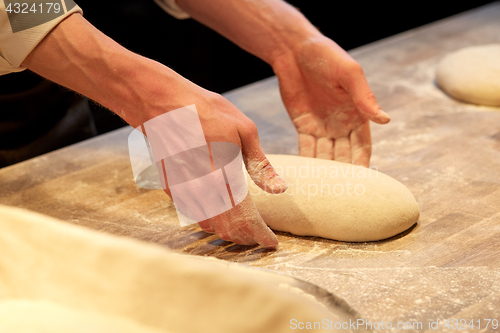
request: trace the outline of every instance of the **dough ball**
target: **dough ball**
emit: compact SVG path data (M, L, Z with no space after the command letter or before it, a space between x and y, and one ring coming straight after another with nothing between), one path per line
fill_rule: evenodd
M447 55L438 65L436 76L436 82L444 91L453 97L463 101L481 105L500 106L500 44L489 44L464 48Z
M298 235L323 237L341 241L358 242L381 240L393 236L406 230L416 223L419 217L419 210L415 198L405 186L394 179L373 169L335 161L284 155L266 155L272 165L288 184L288 188L285 193L277 195L266 193L249 181L249 191L263 220L274 230L289 232Z

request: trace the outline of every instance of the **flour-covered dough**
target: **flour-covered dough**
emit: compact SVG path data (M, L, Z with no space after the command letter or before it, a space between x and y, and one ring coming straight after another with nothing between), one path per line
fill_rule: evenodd
M45 300L27 299L4 299L0 301L0 332L17 333L166 333L167 331L154 329L124 318L113 316L91 311L80 311Z
M401 183L377 170L334 161L286 155L266 155L275 169L288 183L288 189L285 193L277 195L265 193L249 180L249 191L264 221L274 230L290 232L297 235L316 236L343 241L357 242L381 240L393 236L406 230L416 223L419 217L419 211L417 203L410 191Z
M437 68L436 79L437 84L446 92L453 97L463 101L481 105L500 106L500 44L489 44L485 45L467 47L451 53L441 60Z
M12 317L2 322L0 315L0 332L22 332L27 323L16 321L15 317L24 311L31 322L32 332L41 333L36 327L47 327L50 333L59 333L58 322L47 321L45 316L60 316L65 327L74 327L63 332L75 333L101 332L97 330L79 331L80 322L91 319L101 326L110 328L106 333L158 332L290 332L290 319L295 319L299 322L340 321L349 320L337 316L316 300L291 291L299 285L295 279L214 259L175 254L162 247L122 237L116 237L67 223L39 214L0 205L0 312L10 313ZM134 322L125 330L112 330L127 322Z

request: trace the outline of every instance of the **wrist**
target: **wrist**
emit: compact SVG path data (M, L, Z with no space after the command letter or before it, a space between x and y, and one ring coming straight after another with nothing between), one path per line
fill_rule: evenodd
M156 105L160 100L169 100L164 96L168 96L172 90L173 83L177 78L176 73L161 64L154 61L132 53L125 56L121 56L119 62L115 63L112 71L108 70L103 73L104 77L106 72L112 73L112 76L107 76L108 83L103 85L109 89L107 96L101 96L105 102L97 101L117 114L128 123L132 126L136 127L158 115L156 109Z
M281 0L261 0L243 1L221 0L177 0L177 4L194 19L218 32L245 50L271 65L278 59L294 50L295 46L305 40L322 36L320 32L294 7Z
M291 40L287 47L281 52L275 54L275 57L272 58L270 64L275 74L279 78L286 75L298 67L304 62L304 58L307 54L308 57L315 53L314 50L317 46L327 44L333 42L322 34L317 34L315 35L309 35L302 38L298 38ZM308 66L312 64L304 64ZM316 56L320 56L318 53Z
M274 68L276 63L279 63L301 52L302 48L309 43L327 38L319 32L300 12L288 4L284 3L284 7L274 10L276 17L269 24L271 31L270 35L272 42L267 44L263 44L262 49L263 56L256 54Z
M283 53L274 59L271 65L275 73L279 77L286 76L293 70L297 71L300 68L314 72L318 72L318 68L323 66L328 62L331 66L323 68L320 72L329 72L334 71L337 66L345 67L347 69L355 67L359 67L359 65L348 53L332 40L321 34L298 41L290 48L288 52ZM339 73L334 74L338 75Z
M157 62L141 56L133 54L131 58L120 63L118 71L120 78L109 85L114 87L116 104L111 109L133 127L137 127L147 121L167 112L193 104L199 107L203 104L209 103L215 99L221 98L219 95L202 88L183 77L171 69Z

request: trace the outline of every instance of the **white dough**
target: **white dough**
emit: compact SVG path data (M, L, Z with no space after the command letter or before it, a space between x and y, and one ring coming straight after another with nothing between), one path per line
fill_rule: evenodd
M24 332L27 323L17 322L14 316L25 310L33 315L27 319L35 333L45 332L35 328L47 326L50 333L59 333L57 323L45 320L44 315L53 316L59 313L67 313L66 326L76 325L74 329L64 332L76 332L82 320L94 318L103 327L118 328L126 321L133 322L129 329L115 332L171 332L290 332L290 319L295 319L299 322L318 322L324 319L338 321L339 317L326 309L321 303L299 293L289 292L299 285L295 279L214 259L175 254L162 247L123 237L117 237L70 224L39 214L16 208L0 206L0 311L13 314L11 320L0 325L0 332ZM290 285L290 290L284 289L282 285ZM11 327L16 324L20 330Z
M127 319L98 313L89 311L78 311L68 307L64 307L52 302L41 300L11 299L0 300L0 332L31 333L164 333L167 331L162 331L148 327Z
M284 194L275 195L264 192L249 180L249 191L263 220L274 230L289 232L296 235L317 236L336 240L353 242L374 241L388 238L404 231L416 223L419 217L419 211L417 203L410 191L402 184L390 177L375 170L335 161L284 155L266 155L277 172L288 184L288 189Z
M453 97L463 101L481 105L500 106L500 44L489 44L479 46L467 47L451 53L441 60L437 68L436 79L437 84L446 92Z

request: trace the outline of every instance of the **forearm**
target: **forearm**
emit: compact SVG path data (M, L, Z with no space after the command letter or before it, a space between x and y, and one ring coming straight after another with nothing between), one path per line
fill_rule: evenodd
M296 52L295 48L300 47L301 43L310 39L322 36L316 28L297 10L282 0L213 0L209 1L203 0L177 0L178 5L196 20L208 26L233 42L245 50L257 56L271 65L281 57L290 52Z
M257 129L254 124L233 105L221 96L201 88L161 64L128 51L101 33L80 16L75 14L63 21L44 38L25 60L22 65L49 79L89 97L115 112L133 126L138 127L146 121L168 112L190 105L195 104L197 113L206 142L217 142L232 143L239 146L252 179L264 190L273 193L280 193L286 191L286 184L276 173L265 156L259 144ZM261 218L248 195L244 200L232 209L214 217L203 220L200 224L207 232L216 232L221 238L246 245L258 244L275 247L278 242L276 237ZM160 147L154 154L157 161L163 160L167 155L165 151L176 151L179 147L189 150L193 142L199 144L199 131L193 134L199 127L191 121L185 123L163 118L154 125L149 137L153 146ZM191 205L196 210L202 206L196 201L198 197L206 195L202 187L196 187L184 193L182 200L189 203L188 199L192 197ZM166 134L164 123L180 122L181 126ZM203 159L198 159L201 164L200 170L205 170ZM170 190L164 185L164 190L171 195ZM184 166L187 161L182 160L179 166Z
M168 96L173 96L178 88L178 83L190 84L175 72L156 62L133 53L127 50L103 34L86 21L80 14L73 14L54 28L23 62L23 66L55 82L78 92L98 102L116 113L133 126L138 126L143 122L154 116L155 108L151 105L156 97L161 98L163 110L172 110L179 106L173 105L169 108Z

